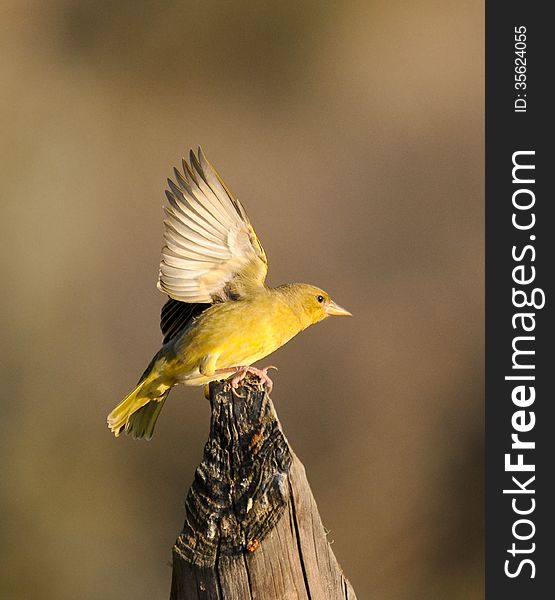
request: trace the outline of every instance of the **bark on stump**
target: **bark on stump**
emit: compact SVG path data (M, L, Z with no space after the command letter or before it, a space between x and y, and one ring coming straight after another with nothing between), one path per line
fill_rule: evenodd
M210 399L212 410L210 431L204 454L185 502L186 517L184 527L173 548L172 600L357 600L353 589L343 574L331 549L302 465L291 449L282 431L271 400L256 380L249 380L237 391L245 397L234 397L227 382L216 382L210 385Z

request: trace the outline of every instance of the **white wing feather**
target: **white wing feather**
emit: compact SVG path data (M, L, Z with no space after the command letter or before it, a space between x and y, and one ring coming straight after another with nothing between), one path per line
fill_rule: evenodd
M186 302L208 303L240 296L248 287L263 285L267 270L267 263L264 251L241 204L233 198L200 149L198 158L191 152L190 165L183 161L183 174L174 169L177 184L169 179L166 194L170 205L165 207L166 215L162 256L159 275L158 288L174 299Z

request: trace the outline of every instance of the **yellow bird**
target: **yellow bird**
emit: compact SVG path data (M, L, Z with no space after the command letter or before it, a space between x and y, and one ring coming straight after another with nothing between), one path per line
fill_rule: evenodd
M162 347L152 360L135 388L107 417L110 430L117 436L123 431L135 438L151 438L160 412L171 388L177 384L200 385L229 377L234 391L248 372L257 375L271 392L272 383L267 374L269 367L258 369L250 365L275 351L307 327L331 315L351 315L348 311L337 305L325 291L308 284L288 284L273 288L264 285L268 266L265 252L241 203L232 196L225 184L199 148L197 157L191 150L189 164L183 159L183 174L174 168L175 182L168 180L164 243L159 273L158 288L170 297L161 312L161 329L164 336Z

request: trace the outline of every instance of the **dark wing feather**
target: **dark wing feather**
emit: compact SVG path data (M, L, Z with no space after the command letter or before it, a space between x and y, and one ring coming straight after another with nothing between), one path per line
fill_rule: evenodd
M162 308L161 313L161 320L160 325L162 333L164 336L163 342L164 344L173 339L183 331L191 322L195 317L199 315L211 305L206 303L188 303L169 298Z

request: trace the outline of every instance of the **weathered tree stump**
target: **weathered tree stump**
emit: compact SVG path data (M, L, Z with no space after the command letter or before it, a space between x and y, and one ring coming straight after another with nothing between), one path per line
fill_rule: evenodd
M302 465L291 449L282 431L270 398L255 380L248 380L238 391L243 397L233 395L227 382L217 382L210 385L211 427L203 458L185 502L186 517L184 527L173 548L173 568L171 600L356 600L353 589L344 576L331 549Z

